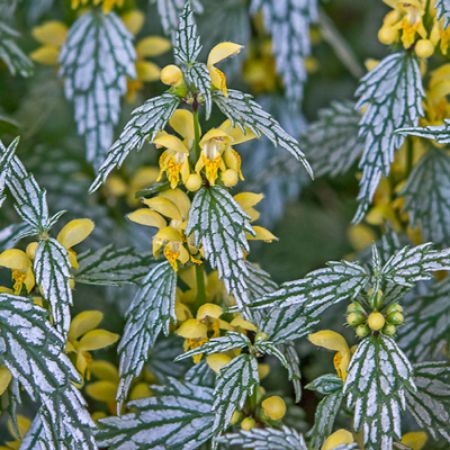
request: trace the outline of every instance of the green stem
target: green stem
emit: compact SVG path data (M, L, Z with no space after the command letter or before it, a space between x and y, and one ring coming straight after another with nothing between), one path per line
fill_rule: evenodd
M195 265L196 278L197 294L195 304L195 311L197 311L199 307L205 303L206 299L206 292L204 274L204 269L203 265Z
M411 172L413 167L414 151L413 146L413 142L411 138L408 138L406 143L407 147L406 152L406 178L409 178L409 176Z
M193 104L194 129L194 149L195 161L197 161L200 156L200 133L201 135L199 119L198 108L198 104L195 103L197 106L195 109Z

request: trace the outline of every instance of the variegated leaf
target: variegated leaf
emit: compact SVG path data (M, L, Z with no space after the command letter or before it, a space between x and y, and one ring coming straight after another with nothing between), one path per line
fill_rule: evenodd
M446 361L441 362L426 362L414 365L414 380L418 391L408 392L406 398L408 409L420 427L426 430L437 440L440 436L450 444L450 364Z
M287 370L289 366L287 359L284 354L279 347L278 347L273 343L269 341L263 340L257 340L254 345L254 349L259 353L275 357Z
M330 107L320 110L318 120L308 126L302 137L306 154L316 177L327 175L333 177L344 174L349 170L362 152L364 147L364 140L358 135L359 123L361 116L356 109L354 103L347 101L342 102L333 102Z
M276 147L281 147L286 150L302 163L312 178L312 170L297 140L290 135L280 126L279 122L275 119L258 104L254 100L250 94L246 94L239 91L229 89L226 98L222 92L217 90L213 92L213 100L225 116L230 120L232 124L241 127L244 131L247 127L258 136L265 135Z
M221 369L217 378L214 393L214 399L213 410L215 411L214 428L220 430L224 430L228 425L235 410L241 410L247 398L251 396L259 381L258 367L256 359L251 354L241 354L235 358Z
M411 225L419 227L424 240L433 242L439 244L450 246L450 157L445 151L430 148L425 155L415 167L410 175L406 186L402 193L405 198L405 203L404 208L409 214Z
M295 403L299 403L301 399L302 393L301 378L300 359L296 348L294 342L288 342L279 346L279 347L286 357L287 363L288 376L293 385L295 396Z
M192 91L198 91L198 92L205 103L206 113L206 121L210 118L212 107L211 77L210 76L209 71L206 65L202 63L194 63L187 67L184 72L186 80Z
M419 117L423 115L422 100L424 93L418 62L416 58L408 52L403 51L388 56L381 61L377 67L366 75L361 81L356 93L359 98L356 108L366 108L360 123L360 135L365 141L364 151L359 166L363 172L360 184L360 191L358 195L359 206L354 218L355 223L361 221L369 207L382 175L388 176L394 157L394 151L404 143L404 137L394 132L399 128L418 125Z
M177 276L167 261L155 264L142 282L142 286L136 294L126 314L126 322L123 334L118 347L120 362L119 368L120 376L120 381L117 393L117 399L120 406L126 398L132 380L139 375L148 357L149 352L162 331L166 336L169 331L170 320L176 320L175 311L175 297Z
M46 310L35 305L30 299L6 294L0 294L0 334L1 338L0 354L14 378L18 380L30 397L40 403L40 416L43 423L46 441L56 450L93 450L97 448L93 436L94 424L87 410L83 398L73 383L80 383L81 379L64 352L65 340L50 324Z
M125 415L103 419L99 421L99 429L97 436L99 446L114 450L147 449L168 449L191 450L197 449L214 435L214 414L212 410L213 398L213 390L207 387L203 387L187 382L180 382L175 379L169 379L169 386L152 386L157 395L145 399L137 400L129 404L133 412Z
M250 225L250 218L244 213L239 205L225 189L216 186L199 190L195 195L190 211L186 235L194 234L196 245L203 247L205 256L212 268L217 269L220 277L224 282L227 291L235 297L240 309L249 303L246 280L248 272L243 255L250 250L245 233L255 234Z
M236 433L230 434L226 434L220 438L220 443L227 446L235 446L235 448L258 450L307 450L308 448L305 443L303 436L294 429L284 426L279 429L270 427L262 428L254 428L248 431L242 430Z
M133 248L125 248L117 249L111 244L94 251L90 250L86 251L78 256L79 269L77 271L75 276L77 282L87 284L113 286L117 286L130 283L137 283L139 279L146 275L150 266L153 261L150 255L145 255L138 254Z
M343 382L341 378L334 374L325 374L315 379L306 386L306 389L312 390L319 393L323 395L327 395L341 391L343 387Z
M20 450L50 450L45 439L45 432L40 415L38 413L32 422L30 427L23 438L20 446Z
M4 193L4 189L6 184L6 180L9 175L9 171L10 163L13 157L19 141L19 138L17 138L6 148L0 139L0 208L3 203L5 198Z
M437 11L437 17L439 18L443 18L444 20L444 28L446 28L450 26L450 0L436 0L435 5L435 7Z
M209 367L204 360L199 363L193 365L185 374L184 379L194 384L199 386L214 387L215 381L215 373Z
M66 336L70 325L70 307L72 304L72 292L70 286L70 280L71 276L70 267L70 263L67 250L55 239L41 240L35 253L34 268L36 281L40 288L43 296L50 304L56 328L61 332L63 336Z
M407 389L414 391L413 369L407 358L393 340L387 336L379 335L366 337L359 345L351 360L348 370L348 374L344 387L344 394L347 398L347 407L354 411L354 430L363 432L364 446L367 450L375 450L392 448L393 441L401 439L401 415L405 408L405 393Z
M144 104L133 111L131 118L126 125L119 137L108 151L106 158L100 167L96 178L90 188L90 192L97 190L106 179L112 170L121 166L128 155L134 150L140 150L144 144L146 140L153 140L157 133L163 129L179 104L180 99L171 93L167 92L159 96L147 100Z
M88 160L97 168L103 159L113 140L114 127L119 120L121 96L127 92L127 77L135 78L135 52L132 41L132 35L128 32L123 23L115 13L103 14L97 11L90 11L80 17L71 27L66 40L62 48L60 57L61 69L61 75L64 79L65 96L74 103L74 113L79 135L84 136Z
M153 374L161 381L168 377L181 377L186 372L188 361L176 362L174 360L183 350L183 339L175 334L170 334L172 335L161 337L156 342L150 352L147 366L151 372ZM186 378L185 378L186 381L191 381Z
M271 278L270 274L265 271L256 264L248 261L246 261L247 270L249 275L247 284L249 291L249 295L252 300L256 300L260 297L271 292L276 290L278 287L277 283Z
M1 17L0 28L0 58L6 65L10 73L13 75L19 74L23 77L29 77L33 71L33 65L31 61L27 56L20 48L17 44L16 40L20 37L20 34L3 21L7 17Z
M261 9L264 17L265 27L272 37L272 44L273 54L276 61L277 70L284 82L286 98L295 106L302 100L304 84L307 78L307 73L304 60L311 54L310 31L310 25L318 20L317 0L286 0L282 1L264 0L252 0L250 10L253 15Z
M194 15L190 1L186 1L180 18L177 32L175 37L174 50L174 54L175 62L179 65L185 66L196 62L202 48Z
M422 127L418 127L402 128L397 130L397 133L408 135L411 135L434 140L438 143L442 144L446 144L450 143L450 120L445 120L444 125Z

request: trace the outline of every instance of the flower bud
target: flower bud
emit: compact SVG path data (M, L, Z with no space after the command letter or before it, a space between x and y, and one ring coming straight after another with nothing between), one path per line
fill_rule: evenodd
M174 86L180 84L183 80L183 74L180 68L173 64L171 64L166 66L161 70L160 77L161 82L167 85Z
M355 330L356 335L360 338L362 338L366 337L369 333L370 332L369 328L366 324L362 324L358 326L357 326Z
M385 319L383 315L379 312L375 311L370 314L367 321L369 328L374 331L378 331L382 329L384 327L385 323Z
M392 324L387 323L383 328L382 331L382 333L386 335L391 337L395 335L396 331L396 326Z
M231 187L235 186L238 182L238 172L232 169L227 169L226 171L222 172L221 177L223 184L227 187Z
M188 177L185 184L186 188L191 192L194 192L200 189L202 185L202 179L200 175L198 174L192 174L188 176Z
M353 302L349 304L347 308L347 313L363 313L365 312L363 307L362 306L359 302Z
M434 46L433 44L430 40L426 39L421 39L416 42L415 49L414 48L416 55L420 58L428 58L433 55L434 51Z
M395 325L400 325L404 323L404 317L402 313L400 312L395 312L387 316L387 321L392 324Z
M387 309L386 310L386 315L389 315L393 313L398 312L403 313L403 308L400 304L396 303L392 303L394 304L389 305Z
M384 299L384 295L382 290L380 289L379 289L374 293L372 289L370 289L368 293L370 300L371 305L373 309L379 309L382 307Z
M378 33L378 39L382 44L386 45L390 45L394 43L397 39L397 32L393 27L389 26L385 26L381 27Z
M250 417L245 417L247 418L243 419L240 425L242 430L248 431L254 428L256 424L256 423L254 419Z
M365 320L366 318L364 314L357 312L353 312L349 314L348 314L346 319L349 326L356 326L361 324L366 321Z
M272 396L265 399L261 404L262 410L265 416L270 419L276 421L282 419L286 413L286 405L283 399L279 396Z
M237 424L241 419L242 417L242 413L239 411L235 410L230 420L230 424L233 425Z

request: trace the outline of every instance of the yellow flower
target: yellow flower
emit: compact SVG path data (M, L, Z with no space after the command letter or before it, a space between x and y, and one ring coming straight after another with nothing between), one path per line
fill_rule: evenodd
M405 434L404 434L401 440L401 443L408 448L412 450L421 450L425 445L428 439L428 435L424 432L410 432Z
M219 62L231 56L235 55L239 53L243 47L241 45L230 42L222 42L213 47L209 53L207 61L207 66L210 74L212 86L217 89L221 90L226 97L227 93L226 79L225 74L214 65Z
M31 59L39 63L47 65L57 65L61 48L67 37L68 29L66 25L62 22L56 21L49 21L40 26L34 27L32 30L32 36L42 45L30 54Z
M362 224L357 224L351 226L348 230L347 234L350 242L353 248L358 252L363 250L373 243L376 239L376 236L374 232L369 226Z
M123 7L125 0L71 0L71 5L72 9L77 9L80 7L84 7L92 3L93 7L102 4L102 13L106 14L110 13L114 7Z
M19 450L21 443L21 441L26 434L31 425L31 421L26 417L19 414L16 418L17 420L17 426L19 433L17 434L16 428L9 419L7 423L7 428L9 433L14 439L14 441L7 441L5 444L0 446L0 450Z
M325 441L320 450L332 450L339 447L344 445L353 443L354 439L352 433L344 429L339 429L330 435Z
M9 385L12 378L12 374L11 373L7 367L0 367L0 397L7 390Z
M336 353L333 360L334 366L339 377L340 377L344 382L347 376L347 369L350 362L351 352L349 347L344 337L335 331L329 330L324 330L308 335L308 340L315 345L326 349L336 351Z
M442 65L431 73L425 102L426 118L421 120L421 126L438 125L442 124L444 120L450 116L450 103L447 98L450 94L450 64L448 63Z
M14 294L19 295L22 291L24 286L29 294L33 289L35 285L35 279L32 262L25 252L15 248L6 250L0 254L0 266L8 268L12 271L12 278L14 282L13 288Z
M71 323L68 336L68 341L66 347L66 352L75 354L75 364L82 377L86 376L89 380L92 361L91 351L102 349L114 344L118 340L119 335L103 329L97 329L97 327L103 319L103 313L95 310L88 310L80 313L74 317Z

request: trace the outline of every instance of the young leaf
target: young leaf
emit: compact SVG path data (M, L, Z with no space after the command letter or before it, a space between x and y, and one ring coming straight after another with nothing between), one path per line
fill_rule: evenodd
M356 92L359 98L356 109L367 107L360 122L360 134L365 140L364 150L359 166L363 172L360 184L360 191L358 196L359 206L354 218L355 223L361 221L365 214L371 202L382 175L388 176L394 157L394 151L403 144L404 137L394 133L396 129L404 127L417 125L419 117L423 115L422 100L424 93L419 67L417 59L408 52L398 52L383 59L375 69L370 72L362 79Z
M289 364L282 350L273 343L269 341L256 341L254 347L255 350L260 353L265 355L269 355L277 358L280 363L288 370Z
M236 448L258 450L307 450L308 448L305 443L303 436L294 429L282 425L281 429L266 427L268 428L254 428L248 431L242 430L236 433L230 434L226 434L220 438L220 443L229 446L236 446Z
M434 139L437 143L442 144L446 144L450 143L450 120L445 120L443 125L422 127L418 127L402 128L397 130L397 133L416 136L428 139Z
M232 361L222 368L217 377L216 384L214 391L214 400L213 409L215 413L214 428L220 430L224 430L228 425L235 410L241 410L246 400L253 392L259 382L258 368L256 359L252 355L246 354L241 354L233 359Z
M156 388L157 396L150 397L129 403L134 412L118 417L113 416L99 421L99 430L96 436L100 447L106 447L111 450L146 449L169 449L192 450L200 448L202 444L211 438L215 431L213 426L214 420L214 414L212 410L213 392L211 388L198 386L188 382L180 382L174 379L169 379L170 385Z
M0 207L1 207L5 199L4 193L4 189L6 184L6 179L9 174L10 163L12 159L18 144L20 138L16 138L6 149L1 140L0 141Z
M79 268L76 273L76 281L80 283L97 285L116 286L131 283L137 283L142 277L148 273L148 269L152 261L151 255L142 255L131 248L126 248L116 249L112 243L97 250L89 250L79 255L78 258Z
M333 102L330 107L319 111L319 119L310 125L302 135L302 139L307 157L311 165L316 177L327 175L335 177L346 173L355 162L364 149L364 140L358 135L359 123L361 117L355 107L354 103L347 101L341 102Z
M21 35L4 22L0 21L0 58L6 65L9 71L13 75L19 74L23 77L29 77L33 71L33 65L31 61L16 43L16 39ZM4 20L4 17L0 18Z
M104 161L100 167L96 178L89 189L91 193L98 189L105 180L111 171L118 167L120 167L130 152L136 149L140 151L146 140L153 140L157 133L163 129L181 101L178 97L168 92L158 96L147 100L144 104L133 111L131 118L118 138L108 152Z
M222 112L231 122L233 126L237 125L243 129L248 128L258 136L263 135L267 137L275 146L284 148L303 164L308 173L313 176L312 170L296 139L289 135L269 113L263 110L261 106L255 102L252 96L239 91L229 89L226 98L222 92L217 90L213 92L213 100Z
M127 76L135 79L135 52L132 41L132 37L115 13L105 14L94 11L90 11L80 17L72 26L61 51L60 62L66 97L74 102L75 118L79 134L84 136L87 153L87 158L95 167L99 166L112 142L114 129L119 119L121 96L127 91Z
M250 11L253 15L262 9L265 27L272 36L273 55L276 60L277 71L283 79L286 97L295 108L302 99L304 84L307 78L307 73L304 60L311 54L310 31L310 25L318 20L317 0L288 0L281 2L275 2L271 0L252 0Z
M450 156L444 151L430 148L425 155L415 167L410 175L406 186L402 193L405 198L405 202L404 209L409 213L410 219L410 224L420 228L424 240L433 242L439 244L450 246Z
M334 374L325 374L315 379L304 387L307 389L315 391L323 395L327 395L341 391L343 387L343 383L341 378L340 378Z
M67 251L56 239L40 240L36 253L34 261L34 270L37 282L41 288L43 297L50 303L53 317L55 322L56 329L60 331L63 336L66 336L70 326L70 307L72 304L72 292L70 286L70 280L71 276L69 259Z
M148 353L154 344L160 333L168 334L171 319L176 320L175 311L176 274L172 269L169 263L165 261L154 265L142 282L142 286L135 296L126 314L126 322L123 334L118 347L120 362L119 368L120 376L120 381L117 393L117 400L120 406L126 398L132 380L139 375L148 357Z
M51 326L47 316L47 311L33 304L30 299L6 294L0 294L0 334L1 338L0 355L9 369L31 398L41 403L40 415L43 422L46 440L50 446L56 450L77 450L82 449L91 450L97 449L93 436L94 424L86 408L84 401L73 382L80 383L81 379L64 352L65 342L60 334Z
M414 365L414 371L415 375L414 380L417 387L417 392L408 392L406 398L408 409L420 427L430 432L434 439L441 437L450 443L450 367L447 361L442 362L427 362Z
M186 234L194 233L196 246L203 246L205 256L212 268L218 270L219 276L223 281L228 292L234 295L239 306L241 308L249 303L246 280L248 273L244 258L244 252L249 251L246 233L254 234L249 222L250 218L243 212L241 208L229 193L221 187L202 188L196 193L191 207Z
M297 350L293 342L286 342L288 343L279 346L280 350L284 353L287 361L287 367L289 380L292 382L294 388L295 398L295 403L299 403L301 399L302 393L301 379L300 360Z
M437 16L440 20L440 18L444 18L444 28L446 28L450 26L450 0L436 0L435 5L435 7L437 11Z
M185 69L184 73L185 75L186 81L192 90L197 90L203 99L205 103L205 111L206 121L210 118L212 107L211 79L207 66L203 63L193 63Z
M344 387L344 393L347 398L347 407L352 408L354 412L354 430L363 432L364 446L367 450L377 450L381 448L392 448L393 440L401 440L401 414L405 406L405 391L408 389L414 392L413 369L407 358L393 340L386 336L380 335L365 338L359 345L351 360L348 370L348 375Z
M194 16L190 1L186 1L183 11L180 17L178 29L175 39L174 50L174 56L176 64L185 66L196 62L199 54L202 48L196 22Z
M37 414L34 419L30 427L25 435L22 440L20 446L20 450L44 450L48 449L47 443L45 441L45 432L40 415Z

